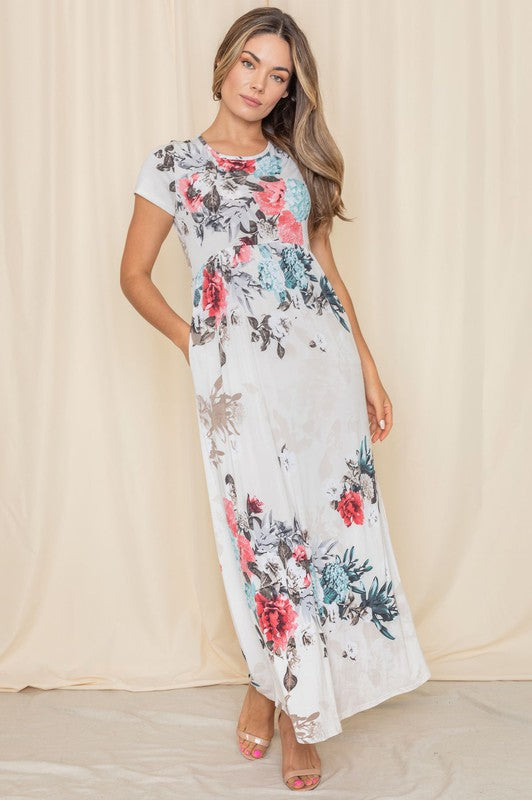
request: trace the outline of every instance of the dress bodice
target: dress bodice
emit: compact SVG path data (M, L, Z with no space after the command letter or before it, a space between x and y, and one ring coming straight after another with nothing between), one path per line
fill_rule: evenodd
M248 248L284 243L308 248L307 220L310 210L310 195L296 162L289 154L270 141L261 152L253 156L235 156L218 153L199 135L182 141L173 140L149 153L141 168L134 191L162 207L171 214L193 277L213 255L227 251L237 260L244 260Z

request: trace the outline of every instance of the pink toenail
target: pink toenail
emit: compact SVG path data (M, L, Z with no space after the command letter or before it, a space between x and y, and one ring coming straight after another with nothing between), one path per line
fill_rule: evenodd
M253 752L253 756L258 757L262 756L262 751L258 749L255 749Z
M294 785L299 787L303 785L303 781L300 779L298 779L294 781Z

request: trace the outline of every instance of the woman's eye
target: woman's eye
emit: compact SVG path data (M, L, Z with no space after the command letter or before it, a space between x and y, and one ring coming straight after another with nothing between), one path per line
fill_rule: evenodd
M277 75L274 74L273 76L276 80L276 82L279 82L284 83L285 81L281 76ZM246 59L245 59L241 61L242 65L248 65L253 66L252 62Z

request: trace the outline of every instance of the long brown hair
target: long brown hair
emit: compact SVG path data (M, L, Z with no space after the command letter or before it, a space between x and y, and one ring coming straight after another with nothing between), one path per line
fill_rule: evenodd
M214 100L221 100L221 86L228 72L239 58L247 40L253 36L268 33L277 35L289 43L294 69L288 84L288 96L281 99L262 122L264 136L289 153L295 160L307 185L311 199L311 208L308 221L309 237L321 228L330 233L334 216L349 222L341 196L344 174L344 163L343 158L325 122L322 100L319 88L317 67L306 36L290 15L275 7L258 7L242 15L231 25L216 52L212 86Z

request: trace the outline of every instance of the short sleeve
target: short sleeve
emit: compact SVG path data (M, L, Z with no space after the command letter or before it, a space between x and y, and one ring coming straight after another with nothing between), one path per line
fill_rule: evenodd
M134 188L134 193L142 196L168 212L171 216L175 216L175 207L176 199L175 188L174 145L170 143L149 152L142 164Z

